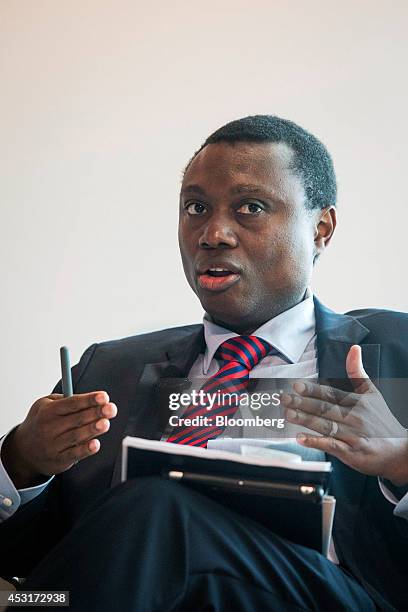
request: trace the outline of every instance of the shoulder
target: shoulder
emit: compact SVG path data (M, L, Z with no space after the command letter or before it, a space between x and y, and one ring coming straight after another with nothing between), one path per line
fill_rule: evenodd
M174 342L177 342L192 335L199 332L202 327L201 323L188 325L159 330L155 331L103 342L98 344L98 347L111 351L117 350L141 348L152 345L157 346L166 346Z
M135 355L142 352L146 354L152 353L153 354L168 350L168 348L181 341L197 334L202 328L202 324L193 324L155 331L96 343L89 347L86 352L98 352L99 356L106 354L111 358L117 356Z
M196 324L170 328L112 340L95 343L89 346L82 355L80 361L73 367L73 377L77 384L85 375L92 376L96 375L107 377L117 377L130 367L137 367L139 363L158 362L165 360L168 350L184 340L188 343L189 336L193 340L202 329L202 325Z

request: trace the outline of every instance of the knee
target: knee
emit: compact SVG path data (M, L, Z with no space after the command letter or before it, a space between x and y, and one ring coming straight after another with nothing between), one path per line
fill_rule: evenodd
M177 512L181 512L188 504L188 499L192 494L186 487L160 477L143 477L130 480L115 486L100 497L87 512L95 512L111 519L115 518L119 521L126 521L126 517L132 517L144 515L170 514L174 517Z
M142 477L129 480L112 488L108 497L113 498L118 502L119 500L125 504L134 503L152 505L165 504L169 502L177 504L187 496L189 495L189 490L179 484L161 477Z

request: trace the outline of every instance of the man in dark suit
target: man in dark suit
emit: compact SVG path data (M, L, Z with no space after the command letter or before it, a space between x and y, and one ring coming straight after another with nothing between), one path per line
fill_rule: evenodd
M0 524L1 576L28 575L24 589L70 589L73 610L327 610L402 610L407 606L406 579L408 452L406 407L400 385L389 384L389 378L403 380L408 370L408 315L386 311L363 310L341 315L326 309L308 290L313 265L329 243L336 225L336 184L330 155L319 141L295 124L275 117L259 116L232 122L211 135L186 167L181 189L179 239L185 275L206 311L205 325L187 326L90 346L73 370L75 396L63 399L59 384L51 395L36 401L25 420L2 441L1 458L11 486ZM161 440L166 435L167 415L159 409L160 380L201 374L214 375L220 367L220 338L259 338L272 350L252 369L267 378L286 367L287 377L312 379L284 398L286 419L308 429L297 438L302 445L326 452L334 464L332 492L337 499L332 559L293 543L182 486L158 479L141 479L120 484L120 444L125 434ZM337 392L312 382L314 377L348 380L349 389ZM13 488L21 492L14 503ZM96 437L104 432L104 444Z

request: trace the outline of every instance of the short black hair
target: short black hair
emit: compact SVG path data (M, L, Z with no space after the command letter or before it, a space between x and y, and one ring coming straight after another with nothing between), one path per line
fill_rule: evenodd
M307 201L308 208L321 209L331 205L336 205L337 195L336 179L332 159L327 149L317 138L294 122L272 115L254 115L229 122L212 133L195 153L185 168L184 174L192 161L205 146L221 142L225 142L233 144L239 142L283 142L290 146L294 152L293 167L299 174L303 180Z

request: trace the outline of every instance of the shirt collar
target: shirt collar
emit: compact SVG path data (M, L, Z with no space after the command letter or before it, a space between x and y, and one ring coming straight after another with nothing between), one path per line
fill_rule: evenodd
M304 352L309 342L315 334L315 318L313 296L312 291L308 288L303 301L268 321L252 333L268 342L292 363L297 363ZM211 319L206 313L203 320L206 348L203 364L204 375L208 372L211 362L218 348L225 340L237 336L238 334L216 324Z

